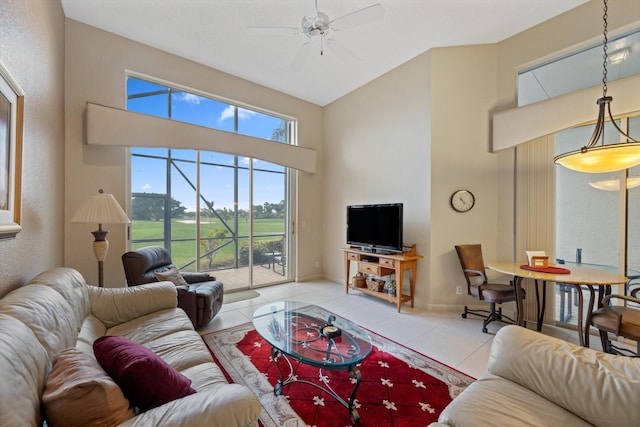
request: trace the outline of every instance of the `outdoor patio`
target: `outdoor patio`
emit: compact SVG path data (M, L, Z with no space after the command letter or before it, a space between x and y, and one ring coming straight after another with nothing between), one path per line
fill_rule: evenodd
M249 288L250 278L249 279L250 267L243 267L212 271L211 273L218 280L224 283L225 293L240 290L244 290ZM273 284L282 283L288 281L286 277L279 273L281 270L274 271L271 266L267 267L258 265L253 267L252 271L254 288Z

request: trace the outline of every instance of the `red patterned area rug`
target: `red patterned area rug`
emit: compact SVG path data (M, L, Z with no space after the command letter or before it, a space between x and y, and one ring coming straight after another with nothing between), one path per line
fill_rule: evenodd
M363 427L404 426L427 426L436 420L445 406L475 379L454 369L374 333L369 332L374 345L372 352L359 366L362 379L356 394L356 407L360 417L358 425ZM271 346L258 335L250 322L233 328L203 335L203 339L223 369L229 381L246 385L259 395L262 405L261 422L265 427L294 426L336 427L352 425L348 410L327 393L306 383L294 383L286 385L280 397L273 394L274 385L279 378L278 372L271 359ZM285 378L292 368L297 380L305 380L321 385L320 375L325 376L331 388L340 396L347 401L353 386L346 371L322 371L291 360L291 366L282 358L278 358L279 364Z

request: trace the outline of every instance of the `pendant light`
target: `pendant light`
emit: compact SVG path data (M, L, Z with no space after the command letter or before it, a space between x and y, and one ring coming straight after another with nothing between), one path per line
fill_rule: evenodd
M599 112L594 132L587 145L578 150L559 155L554 158L554 163L576 171L590 173L603 173L623 170L640 164L640 142L633 139L618 126L613 117L610 105L613 99L611 96L607 96L607 64L608 60L607 47L607 23L608 11L607 0L604 1L603 26L604 30L603 57L603 96L597 100ZM604 140L604 126L607 119L627 141L605 145ZM603 143L596 147L599 140Z

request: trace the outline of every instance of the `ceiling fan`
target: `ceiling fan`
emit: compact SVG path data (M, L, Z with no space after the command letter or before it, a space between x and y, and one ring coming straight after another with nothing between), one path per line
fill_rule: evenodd
M247 27L248 32L253 35L269 36L288 35L297 35L302 34L309 39L300 48L294 57L290 67L291 71L299 71L307 60L312 49L312 41L320 39L320 55L323 55L325 46L344 62L349 63L354 63L360 60L354 53L335 39L328 37L330 33L352 28L382 19L384 15L384 9L380 2L332 19L326 14L318 10L317 4L318 0L314 0L313 9L310 0L307 5L308 10L303 17L300 27L285 27L251 26Z

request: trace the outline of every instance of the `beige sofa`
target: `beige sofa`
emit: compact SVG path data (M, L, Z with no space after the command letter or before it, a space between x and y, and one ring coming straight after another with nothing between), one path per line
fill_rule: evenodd
M468 387L446 407L439 418L439 423L433 423L430 427L441 426L477 427L490 426L530 427L551 426L607 426L626 427L640 424L640 359L612 355L579 346L520 327L511 325L502 328L494 337L488 364L488 372Z
M124 426L256 426L260 410L259 400L251 390L241 385L228 384L200 337L183 311L176 307L176 288L171 282L162 282L130 288L100 288L89 286L78 272L69 268L57 268L40 274L24 286L13 291L0 300L0 426L9 427L40 426L43 422L42 397L54 357L64 349L74 347L93 356L92 342L103 335L115 335L125 337L151 350L177 371L191 380L196 393L164 404L137 415L122 424Z

